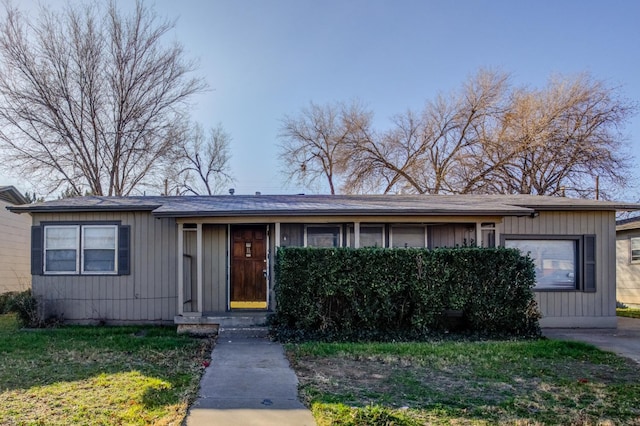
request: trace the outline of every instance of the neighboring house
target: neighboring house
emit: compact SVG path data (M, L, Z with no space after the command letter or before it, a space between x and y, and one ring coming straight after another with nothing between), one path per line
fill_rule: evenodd
M619 210L639 210L640 205L553 197L528 196L394 195L366 196L276 195L232 196L185 197L88 197L60 200L10 208L15 213L29 212L33 216L32 255L33 293L43 302L46 315L60 315L72 322L106 321L115 323L138 322L197 322L209 315L248 309L262 311L275 310L273 265L275 252L279 246L347 247L437 247L471 245L516 247L531 254L536 266L536 297L543 316L540 325L555 327L616 327L615 213Z
M630 307L640 308L640 217L627 219L618 221L616 225L616 243L617 265L617 301L629 306Z
M19 216L11 213L5 208L26 204L27 200L14 186L0 186L0 294L10 291L20 291L28 289L31 284L31 277L29 265L30 259L30 239L31 217L24 215Z

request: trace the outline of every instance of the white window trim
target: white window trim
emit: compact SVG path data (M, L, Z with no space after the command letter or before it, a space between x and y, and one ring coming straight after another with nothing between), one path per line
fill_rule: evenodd
M632 264L640 264L640 258L636 259L633 259L633 240L640 240L640 237L629 237L629 263Z
M43 270L44 274L51 275L74 275L79 274L79 255L78 251L80 244L80 225L48 225L44 227L43 262ZM76 229L76 237L75 248L76 252L75 267L75 271L47 271L47 251L49 250L47 247L47 240L48 242L47 234L50 229L55 229L57 228ZM56 250L55 248L50 250Z
M103 225L99 224L94 224L92 225L82 225L81 228L80 244L81 270L81 274L86 275L116 275L118 272L118 225L107 224ZM85 258L84 253L85 249L84 244L84 228L114 228L114 270L110 271L85 271Z
M304 247L308 247L308 228L321 228L334 227L338 228L339 234L339 243L337 247L342 247L343 237L343 227L339 224L335 224L330 223L326 224L321 224L305 225L304 230L304 234L303 239Z
M43 275L118 275L118 255L119 247L118 243L119 231L118 233L119 225L111 223L103 224L96 223L84 225L80 224L68 225L58 224L44 225L43 258ZM114 271L84 271L84 250L83 229L92 227L110 227L114 228L115 237L114 262ZM55 228L71 228L76 230L75 251L76 249L75 271L47 271L47 264L47 236L48 230Z
M382 244L381 248L386 247L385 242L386 244L385 224L372 223L359 223L360 236L362 232L362 228L380 228L382 235ZM346 243L347 247L351 247L351 229L354 229L354 239L355 237L355 227L352 223L347 226L347 233L346 235L347 239ZM361 243L357 245L354 244L354 248L357 247L362 247Z
M428 241L428 225L418 224L403 224L399 225L391 225L389 232L389 248L405 248L403 247L393 247L393 230L399 228L407 228L420 227L424 229L424 248L429 248Z

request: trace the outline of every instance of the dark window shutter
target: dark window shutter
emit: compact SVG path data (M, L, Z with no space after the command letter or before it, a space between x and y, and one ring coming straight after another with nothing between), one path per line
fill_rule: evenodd
M584 238L584 287L584 292L596 292L596 239L595 235L586 235Z
M31 275L43 275L43 228L40 226L31 226Z
M118 247L118 275L130 275L130 231L131 227L129 225L119 226Z

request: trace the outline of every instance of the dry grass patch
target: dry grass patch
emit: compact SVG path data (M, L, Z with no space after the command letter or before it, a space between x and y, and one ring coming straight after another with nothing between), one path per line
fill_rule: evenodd
M195 398L205 359L209 358L212 341L176 335L175 329L167 327L67 327L39 330L22 330L17 327L14 317L5 315L0 318L0 424L16 425L27 424L62 425L74 424L93 425L180 425L189 405Z
M523 342L460 342L381 344L307 344L288 346L290 360L300 380L301 394L313 411L319 425L364 425L368 424L409 425L436 424L571 424L575 425L606 424L640 424L640 370L637 364L581 343L540 340Z

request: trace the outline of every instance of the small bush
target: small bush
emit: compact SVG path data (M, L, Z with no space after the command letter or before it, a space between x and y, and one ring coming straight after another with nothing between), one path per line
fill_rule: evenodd
M10 312L10 308L11 300L19 293L15 292L8 292L0 294L0 314L6 314Z
M9 299L8 306L9 312L15 313L22 327L36 328L44 325L40 318L38 310L38 302L33 296L30 289L15 294Z
M275 290L278 309L270 324L276 337L285 340L415 340L463 327L470 333L487 335L536 336L540 333L538 322L539 316L532 289L535 282L534 265L530 258L521 256L518 250L502 248L486 249L473 247L433 249L387 249L371 248L355 249L345 248L325 249L288 247L279 249L275 265L277 285ZM458 313L462 320L453 320L445 313Z

